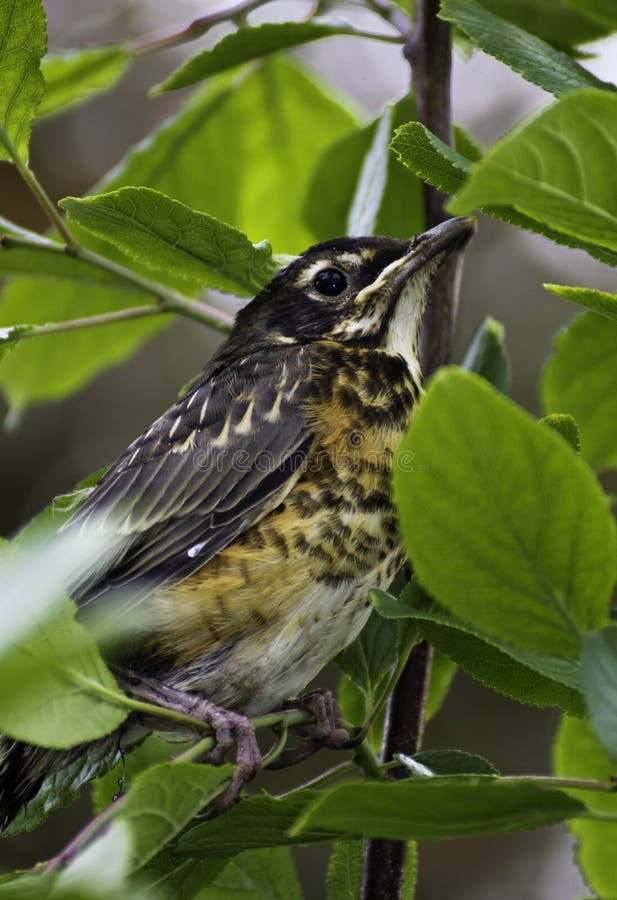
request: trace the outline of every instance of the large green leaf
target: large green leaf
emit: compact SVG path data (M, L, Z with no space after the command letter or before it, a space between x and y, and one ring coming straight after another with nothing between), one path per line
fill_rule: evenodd
M125 719L127 712L125 699L102 660L92 635L74 621L74 609L59 586L74 577L76 567L92 565L95 559L104 558L105 548L86 535L82 538L56 542L44 547L33 544L8 550L2 559L2 579L3 591L0 603L0 618L3 624L0 640L0 730L11 737L46 747L64 748L108 734Z
M476 834L491 834L531 829L573 817L585 812L585 805L560 791L542 788L532 783L521 781L514 782L490 776L435 776L382 784L369 783L345 784L324 792L302 816L292 831L292 836L321 828L347 835L366 836L394 840L432 840Z
M611 625L587 635L584 643L582 655L582 681L588 708L591 724L596 735L613 760L617 760L617 625Z
M617 466L617 324L603 316L588 313L576 319L570 327L557 335L553 354L546 367L542 387L543 403L547 413L569 413L575 418L581 433L581 453L591 466L599 469Z
M290 850L284 846L248 851L234 856L199 895L204 900L261 900L301 900L302 896L300 885Z
M350 24L342 20L314 18L310 21L271 23L266 23L253 27L245 26L226 36L213 47L202 51L185 62L162 83L154 91L164 91L178 89L206 79L217 73L267 55L276 51L292 47L329 36L347 34L352 30Z
M310 843L327 840L333 836L333 832L317 829L310 831L305 830L301 837L290 836L290 830L298 818L319 795L317 792L305 789L296 791L280 798L263 795L248 797L224 815L198 824L186 831L181 837L174 850L181 856L224 856L245 850L289 845L297 843Z
M453 150L418 122L410 122L397 129L391 146L401 162L413 172L444 193L454 194L463 188L466 178L472 172L472 161L461 153L462 145ZM605 248L584 242L567 234L559 232L545 223L536 220L509 206L485 204L481 207L482 211L495 218L525 229L542 234L559 243L572 247L583 248L591 255L610 265L617 266L617 254Z
M567 0L568 5L573 9L590 18L597 22L607 30L617 30L617 8L613 0Z
M38 110L38 117L53 115L88 99L94 94L111 88L122 76L130 64L132 57L125 47L118 45L84 48L76 50L52 52L42 59L41 69L45 80L46 90Z
M143 866L163 847L200 811L229 785L233 769L230 765L218 767L179 762L168 762L155 765L138 775L124 799L114 823L102 840L113 842L116 831L127 827L130 851L126 872L131 872Z
M40 61L46 50L47 39L45 15L41 0L3 0L0 4L0 160L12 159L13 149L24 162L28 160L28 148L33 119L44 91L44 80L40 70Z
M593 243L611 250L617 250L617 165L617 93L593 90L572 91L500 140L473 169L461 192L449 205L451 212L465 213L482 206L504 204L580 241Z
M147 138L98 188L110 191L126 185L146 186L163 192L180 202L229 223L258 239L269 237L283 250L298 251L313 241L312 234L302 222L301 211L314 160L321 150L353 125L353 119L340 103L326 94L303 69L290 62L272 60L239 83L223 77L201 91L173 118ZM60 398L78 389L102 370L125 359L147 339L169 323L170 317L153 318L26 341L6 356L0 367L0 383L11 405L16 412L35 401ZM26 323L34 324L73 318L136 305L133 297L96 287L84 291L83 287L19 277L4 290L0 311L0 327ZM89 241L89 245L130 265L130 261L108 245Z
M595 39L607 33L608 29L589 17L585 8L588 4L588 0L482 0L483 5L498 15L553 44L567 48ZM580 12L575 8L578 2Z
M361 841L336 841L329 862L326 883L328 900L357 900L361 893L361 889L363 866L363 845Z
M593 87L608 87L576 62L567 54L556 49L540 38L495 15L476 0L443 0L440 17L456 24L481 49L509 66L525 78L557 96L578 88Z
M545 289L556 295L594 311L617 322L617 293L611 293L590 288L551 284L544 284Z
M256 246L239 230L149 188L126 187L112 192L99 194L83 199L68 197L59 203L67 211L69 223L76 223L95 236L119 248L122 252L142 265L162 281L180 286L195 295L206 287L249 295L261 290L280 267L273 262L270 245L266 243Z
M378 607L384 615L412 617L424 638L484 685L522 703L543 707L556 706L572 714L583 715L584 705L580 691L578 660L567 660L522 650L488 635L464 620L444 612L425 598L414 583L396 602L382 603Z
M358 185L361 170L369 168L368 160L373 147L373 159L378 163L383 162L379 149L382 145L377 136L379 129L385 130L387 122L383 115L368 125L356 128L331 144L322 154L315 167L306 195L304 219L316 237L321 240L347 234L350 214L355 199L359 198ZM387 164L384 190L380 194L380 202L373 228L375 233L404 238L424 231L424 210L422 185L418 179L398 165L394 156L390 155ZM417 115L415 104L406 97L393 106L391 114L393 130Z
M482 376L502 392L508 395L510 384L510 365L505 343L505 330L503 324L488 316L483 322L476 332L469 346L462 363L462 367Z
M615 578L615 528L602 491L585 464L558 435L544 427L476 375L452 367L435 375L403 442L394 473L394 487L403 535L418 579L437 601L487 634L518 649L565 658L578 656L583 633L607 623L608 604Z
M554 771L557 776L576 779L589 779L610 783L615 773L615 765L595 737L587 721L563 717L554 748ZM606 898L617 897L617 871L615 865L614 838L615 824L580 818L569 822L569 828L578 840L576 857L586 881L596 895ZM617 817L617 796L616 792L582 791L568 791L572 796L584 802L596 814Z

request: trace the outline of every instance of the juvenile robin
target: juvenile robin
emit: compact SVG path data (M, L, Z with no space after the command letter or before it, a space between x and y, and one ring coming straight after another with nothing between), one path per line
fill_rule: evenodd
M123 687L156 703L186 709L185 694L193 695L193 712L209 720L224 746L231 732L238 741L240 767L235 793L259 760L248 716L264 713L299 695L312 678L358 634L371 612L369 589L386 589L404 560L390 484L393 460L422 387L417 348L418 331L431 279L446 255L464 244L473 231L473 220L456 217L408 241L376 236L340 238L313 246L283 269L237 316L233 330L190 389L118 458L68 524L70 530L93 527L116 535L115 551L102 570L84 573L71 592L82 610L128 606L137 610L141 627L121 659ZM75 757L3 739L0 743L0 826L6 825L39 788L45 776Z

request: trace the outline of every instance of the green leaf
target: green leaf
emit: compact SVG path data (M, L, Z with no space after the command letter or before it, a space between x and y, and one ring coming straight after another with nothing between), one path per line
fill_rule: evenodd
M539 707L556 706L574 715L582 715L585 709L580 692L578 660L564 660L542 654L524 651L499 641L460 619L440 611L430 604L413 606L408 604L408 615L413 615L423 637L484 685L522 703L534 705Z
M592 728L602 744L613 760L617 760L617 625L611 625L589 634L584 641L581 660L582 664L581 678L589 713Z
M292 831L293 836L321 828L347 835L367 836L391 840L432 840L476 834L492 834L531 829L583 814L586 806L561 791L542 788L530 782L514 782L489 776L436 776L389 783L368 783L344 784L323 793L301 817Z
M617 293L610 293L591 288L575 287L553 284L543 284L544 288L552 293L606 316L614 321L617 321Z
M78 799L82 787L96 777L103 774L121 760L126 747L121 751L118 744L117 736L111 736L110 740L101 740L90 746L87 753L80 754L72 762L46 777L35 797L24 806L3 834L13 835L32 830L37 827L56 809L70 805Z
M467 176L472 170L472 161L462 155L460 144L455 151L434 135L419 122L410 122L398 129L391 145L400 160L407 168L444 193L453 194L462 189ZM579 239L563 233L508 206L487 204L481 207L483 212L497 219L527 230L542 234L554 241L572 247L582 248L591 255L610 265L617 266L617 254L607 249L583 242Z
M403 536L419 581L439 603L504 644L540 654L567 658L578 656L582 634L605 623L615 575L615 527L600 488L587 466L564 442L477 376L456 368L441 370L432 380L400 448L399 458L414 453L413 472L395 465L394 486Z
M593 313L588 313L575 320L570 327L556 336L554 352L546 367L542 387L544 409L548 413L568 413L574 417L580 429L582 455L592 467L599 469L617 466L617 324Z
M118 829L127 828L131 847L130 855L127 865L127 872L135 871L146 863L175 836L180 832L189 821L229 785L233 770L231 765L217 767L183 762L173 762L154 765L138 775L122 802L113 824L102 840L113 842Z
M593 40L605 34L607 30L589 17L583 9L576 11L573 0L483 0L483 5L498 15L553 44L569 49L574 45ZM580 0L580 5L587 4L587 0Z
M476 207L504 204L582 242L588 242L617 251L617 211L611 199L617 191L617 168L614 163L617 152L617 94L604 91L585 90L571 92L514 130L490 149L482 161L475 165L462 191L449 205L451 212L465 213Z
M510 365L505 344L505 330L503 324L488 316L476 332L462 362L462 367L481 376L504 394L508 394L510 386Z
M554 748L554 772L557 776L577 779L584 778L607 782L611 781L615 774L615 765L594 735L587 721L563 717ZM568 826L578 841L576 857L588 886L601 897L611 898L617 896L617 875L615 866L614 837L615 824L581 818L570 822ZM572 796L584 802L592 812L601 815L617 816L617 793L586 791L568 791Z
M347 233L349 214L358 191L358 174L366 165L379 128L383 126L383 116L366 126L358 127L330 145L318 160L306 194L304 219L317 239L324 240L342 235ZM374 227L375 233L403 238L424 231L424 214L422 186L418 179L400 167L393 155L387 161L386 182ZM407 96L392 107L392 127L396 128L417 114L415 106Z
M614 4L613 0L567 0L568 5L575 10L599 23L605 28L612 31L617 30L617 9Z
M226 860L223 856L201 859L179 859L170 847L158 853L139 873L139 883L147 886L148 890L154 893L155 898L166 898L171 896L175 900L193 900L203 894L204 888L209 888L215 878L226 865Z
M353 117L297 65L273 59L239 83L223 77L201 91L174 117L146 138L98 188L109 192L125 185L149 186L197 210L204 211L259 239L267 236L283 250L300 251L313 242L313 235L302 222L301 212L314 160L323 148L353 126ZM124 360L147 340L170 323L170 317L151 318L25 341L8 354L0 366L0 382L14 413L37 401L61 398L76 390L105 369ZM57 321L124 308L135 304L134 296L94 286L85 292L81 284L41 283L40 279L18 278L4 289L0 310L0 326ZM115 248L89 238L89 246L131 265Z
M434 135L421 122L409 122L396 129L391 145L399 160L416 174L444 193L454 194L464 185L466 174L470 171L471 162L459 152L450 147Z
M497 769L489 762L481 756L458 750L426 750L414 754L410 761L430 769L434 775L456 775L460 774L499 775ZM404 763L407 758L401 758Z
M175 848L178 855L191 857L227 855L246 850L289 845L299 843L312 843L330 839L334 833L318 829L304 832L300 838L291 836L289 832L296 820L319 795L317 792L305 789L296 791L279 799L265 794L245 798L223 816L205 821L191 828L182 835Z
M456 663L434 646L433 650L429 686L425 706L425 721L429 722L440 710L446 698L457 669Z
M396 644L397 632L396 623L388 621L373 612L368 621L356 639L337 655L335 661L339 666L366 695L369 713L382 684L390 673L396 660L397 652Z
M0 616L3 626L0 642L0 731L13 738L45 747L64 748L95 739L112 731L126 718L127 711L124 697L102 660L93 638L85 628L74 621L74 607L63 595L59 586L74 577L76 562L86 567L101 555L104 560L105 548L86 535L78 540L56 541L46 546L29 545L25 548L14 548L1 559L3 592L0 602Z
M309 21L297 22L266 23L253 27L243 26L233 33L227 35L212 48L204 50L184 63L163 82L154 88L154 92L173 90L193 84L220 72L280 50L291 48L312 41L331 36L348 34L352 30L350 24L340 19L313 18Z
M470 162L477 162L482 159L484 152L482 148L468 132L460 126L455 124L453 127L453 137L454 149L463 156Z
M44 240L34 241L5 235L0 238L0 275L26 275L36 278L66 281L75 281L86 284L109 287L115 290L127 291L133 294L133 302L142 302L148 299L152 300L151 296L117 275L95 266L88 262L66 253L63 245ZM141 295L141 300L135 298L135 294Z
M92 788L92 801L94 812L97 813L109 805L121 789L130 788L135 778L145 770L158 763L169 762L171 756L179 753L189 745L185 743L170 743L157 734L152 734L144 739L140 739L140 745L129 753L117 755L113 762L113 767L108 767L95 781Z
M349 213L347 231L348 235L370 235L375 233L375 228L386 187L387 181L389 156L388 147L392 130L392 107L387 107L376 127L372 141L364 159L360 171L357 185Z
M26 163L28 159L28 148L33 120L44 90L44 80L39 67L41 57L45 54L47 41L45 15L41 0L4 0L0 5L0 160L12 160L14 153Z
M41 68L45 80L46 90L38 110L38 117L50 116L85 101L95 94L110 88L122 77L132 60L131 54L121 44L49 53L42 61Z
M612 87L599 80L577 63L567 54L556 49L540 38L499 17L474 0L443 0L440 17L457 25L479 48L503 62L529 81L558 96L579 88L608 88Z
M224 868L213 880L202 896L214 900L280 900L301 900L302 895L295 867L289 850L283 846L243 852L233 857Z
M240 230L148 188L126 187L109 193L99 194L82 199L67 197L59 205L67 211L69 222L77 224L92 234L112 244L164 282L179 286L195 295L207 287L251 296L265 286L280 267L273 262L270 245L265 243L255 247Z
M563 437L572 448L578 453L580 453L581 447L580 430L574 418L570 414L554 413L548 415L539 421L551 428Z
M363 865L363 845L361 841L336 841L331 854L326 878L327 900L357 900L361 892Z

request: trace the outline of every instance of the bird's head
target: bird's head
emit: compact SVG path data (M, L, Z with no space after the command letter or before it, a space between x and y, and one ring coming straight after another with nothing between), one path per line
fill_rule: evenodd
M405 356L415 351L418 327L425 305L431 278L449 253L465 243L474 230L474 220L469 218L453 218L410 240L402 240L380 236L338 238L315 245L290 262L238 315L234 329L226 347L228 353L245 355L253 350L268 347L307 343L323 339L399 352Z

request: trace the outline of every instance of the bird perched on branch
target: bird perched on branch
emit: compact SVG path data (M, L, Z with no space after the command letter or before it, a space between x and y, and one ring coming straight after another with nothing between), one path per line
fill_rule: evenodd
M69 523L68 529L109 527L118 536L115 553L102 570L85 574L72 592L82 609L101 608L120 596L120 603L137 604L142 628L122 660L125 689L163 705L180 705L185 691L197 696L192 710L212 722L217 735L235 733L239 750L239 787L258 763L258 750L247 716L269 711L301 692L312 678L357 635L370 614L369 589L387 587L404 560L390 484L393 461L422 385L417 349L418 330L432 276L448 253L463 245L473 231L472 219L452 219L409 241L382 237L340 238L311 247L279 273L238 315L233 330L192 387L117 459ZM0 825L6 824L38 789L45 775L67 763L70 755L5 740L0 745Z

